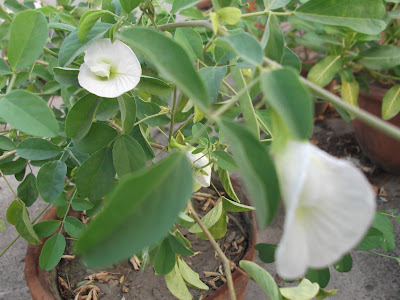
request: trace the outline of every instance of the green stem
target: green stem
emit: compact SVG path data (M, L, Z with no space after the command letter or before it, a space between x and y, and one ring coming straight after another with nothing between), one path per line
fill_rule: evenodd
M176 130L173 136L176 137L179 131L180 131L191 121L194 116L194 114L191 114L187 120Z
M0 4L0 12L9 22L13 22L11 21L13 20L10 14L6 12L2 6Z
M5 254L10 247L19 239L20 235L18 235L6 246L0 254L0 257ZM32 224L34 224L43 213L50 207L51 203L48 203L45 208L33 219Z
M173 129L175 120L175 115L177 100L177 95L176 86L174 89L173 100L173 104L171 114L171 122L170 127L168 140L168 144L169 144L172 138Z
M197 20L193 21L185 21L172 23L161 25L158 26L158 29L163 31L171 29L173 29L181 27L203 27L213 31L213 27L211 23L209 21L203 20Z
M318 95L323 99L347 111L352 114L358 119L371 126L396 139L396 140L400 140L400 129L397 127L353 105L346 102L342 99L334 94L323 88L309 81L303 77L299 76L300 80L312 91ZM266 57L263 57L264 62L277 68L283 67L278 63Z
M68 215L71 205L71 203L76 194L77 190L76 187L74 187L72 195L69 200L68 203L68 207L62 221L60 228L59 233L61 233L63 229L64 223L65 220Z
M16 73L13 73L9 84L7 88L6 93L9 93L12 89L14 85L17 75Z
M163 111L161 112L160 112L156 114L148 116L140 120L133 125L135 126L149 119L159 116L164 115L170 113L169 111Z
M16 150L11 151L7 152L6 152L2 155L0 157L0 161L9 157L16 154Z
M368 252L384 257L394 259L399 261L400 263L400 258L390 256L383 254L370 250L368 250Z
M52 55L54 57L58 58L58 57L57 53L54 52L46 47L44 48L44 52L46 52L48 54Z
M14 197L14 200L18 200L20 201L17 195L17 194L12 187L5 176L1 170L0 169L0 174L2 178L3 178L6 183L8 187L12 193Z
M241 18L242 16L242 18L253 17L264 15L267 15L271 12L269 11L265 10L267 11L254 12L252 13L242 14Z

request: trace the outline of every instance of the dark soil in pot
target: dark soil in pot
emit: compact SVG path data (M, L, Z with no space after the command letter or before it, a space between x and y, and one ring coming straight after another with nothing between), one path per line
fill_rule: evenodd
M385 134L378 130L373 128L358 120L354 120L353 123L354 129L358 143L363 151L369 158L386 171L396 174L400 174L400 142ZM368 94L362 91L361 90L358 102L360 107L378 117L381 118L382 99L387 90L381 87L370 85ZM393 118L387 121L400 128L400 113Z
M99 299L143 299L176 299L168 290L165 283L164 276L156 276L151 264L144 272L134 269L133 264L127 260L107 269L88 269L78 257L72 258L64 257L59 264L54 274L42 271L48 278L45 289L53 289L47 285L53 285L57 279L59 288L54 291L55 295L49 298L35 298L34 294L32 299L74 299L78 293L82 290L80 299L84 299L94 287L86 283L91 282L96 286L95 290ZM229 295L222 275L224 271L221 261L216 257L215 252L210 243L195 237L184 228L178 228L192 244L192 250L199 253L192 257L184 258L185 262L194 270L199 273L201 280L210 287L209 291L203 291L189 287L194 299L229 299ZM254 246L256 241L255 230L254 214L244 213L228 213L229 221L227 234L221 239L217 240L227 256L237 264L241 259L252 260L254 256ZM211 195L195 194L193 204L199 215L204 216L214 205L218 198L214 190L202 188L199 192ZM232 272L238 299L243 299L249 277L238 269ZM73 240L67 240L67 248L64 255L73 255ZM247 202L243 194L237 189L239 198Z

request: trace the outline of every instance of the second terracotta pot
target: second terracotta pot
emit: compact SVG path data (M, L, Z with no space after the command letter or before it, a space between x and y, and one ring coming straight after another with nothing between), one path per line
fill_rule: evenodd
M356 138L364 154L373 162L386 171L396 174L400 174L400 142L378 130L358 120L354 120L353 123ZM370 85L368 94L362 91L360 93L358 101L359 107L380 118L382 114L382 103L383 97L387 90L386 89ZM390 123L400 128L400 114L387 121Z

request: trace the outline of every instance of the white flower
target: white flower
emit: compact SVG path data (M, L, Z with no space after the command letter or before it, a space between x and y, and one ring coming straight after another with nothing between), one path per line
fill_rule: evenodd
M194 176L194 178L201 186L206 187L210 186L211 176L211 165L209 165L209 161L208 156L202 153L192 154L193 150L196 150L194 149L191 150L186 152L186 155L189 160L193 165L194 167L198 168L205 167L200 170L196 170Z
M285 279L295 279L303 275L308 268L324 268L336 262L350 250L359 244L372 222L375 214L375 194L365 176L354 166L349 162L331 156L308 142L289 141L284 149L275 155L275 162L280 183L281 192L286 210L286 216L283 236L276 252L276 261L278 274Z
M91 93L101 97L110 98L115 98L133 89L139 83L142 70L138 60L132 49L122 42L116 39L112 44L110 39L102 39L97 41L85 51L84 63L81 65L78 77L79 84Z

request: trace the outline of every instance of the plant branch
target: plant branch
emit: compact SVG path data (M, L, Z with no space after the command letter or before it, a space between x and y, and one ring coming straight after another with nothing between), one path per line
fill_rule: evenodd
M9 93L12 89L14 85L17 75L16 73L13 73L11 79L7 88L6 93Z
M213 31L213 27L211 23L209 21L203 20L197 20L193 21L185 21L172 23L161 25L158 26L158 29L163 31L171 29L173 29L181 27L203 27Z
M168 144L171 142L173 130L174 125L175 121L176 106L177 102L177 91L175 86L173 96L173 104L171 112L171 122L169 131Z
M14 190L10 184L1 170L0 169L0 174L1 176L4 180L12 193L16 201L18 199L19 201L17 194Z
M0 4L0 12L9 22L13 22L11 21L13 20L10 14L6 12L2 6Z
M0 161L9 157L15 154L16 154L16 150L14 150L12 151L6 152L2 155L0 157Z
M169 111L162 111L158 113L153 115L148 116L140 120L134 124L134 126L138 125L143 122L149 119L159 116L164 115L169 113Z
M0 254L0 257L5 254L10 247L19 239L20 235L18 235L6 246ZM48 203L41 212L33 219L32 224L34 224L38 219L51 205L51 203Z
M207 237L223 263L229 291L230 297L231 300L236 300L236 296L232 277L231 268L231 262L226 256L218 244L201 220L197 214L194 210L190 202L189 203L189 212L193 217L195 220L199 225Z
M334 94L300 76L300 80L312 91L318 95L325 100L347 111L352 114L358 119L367 124L400 141L400 129L397 127L353 105L346 102L342 99ZM277 68L283 67L278 63L266 57L263 57L264 62Z

